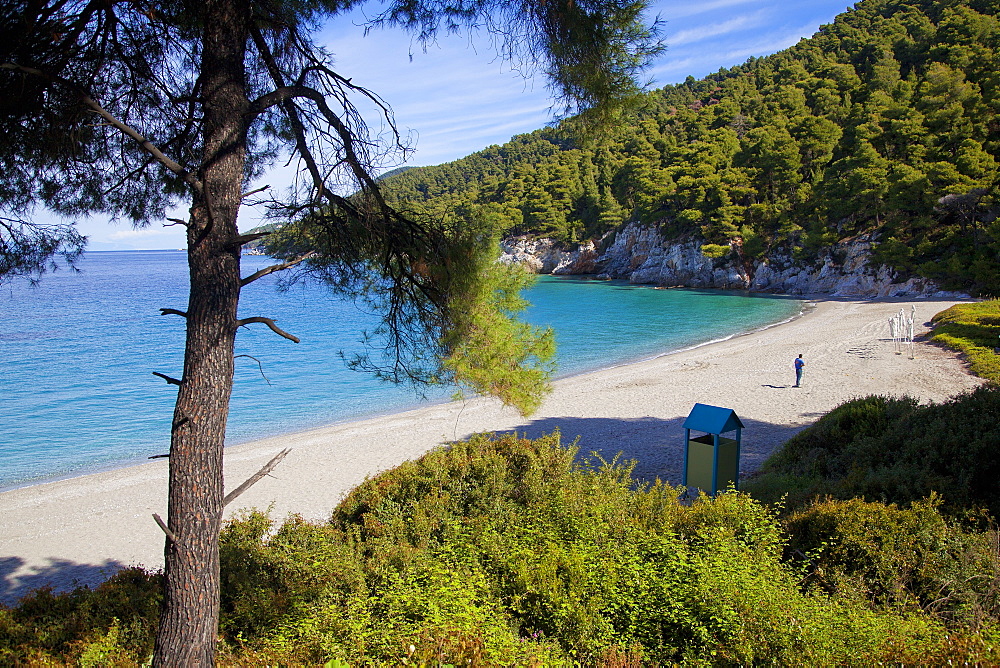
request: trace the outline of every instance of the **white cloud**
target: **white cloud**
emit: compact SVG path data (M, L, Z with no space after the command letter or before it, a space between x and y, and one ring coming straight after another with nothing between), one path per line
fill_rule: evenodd
M424 52L416 47L410 59L410 40L385 31L374 31L366 37L350 34L329 39L326 47L336 54L338 67L344 75L380 94L392 108L397 126L404 132L412 131L416 138L415 151L407 164L436 164L462 157L491 144L507 142L513 135L543 127L552 117L552 105L544 82L540 77L526 78L496 57L489 48L472 48L466 37L444 36ZM479 40L488 47L488 40Z
M738 16L722 22L709 24L695 28L680 31L665 38L668 47L675 47L687 44L697 43L707 39L760 26L764 23L766 12L758 11L751 14Z
M696 16L736 6L748 4L767 5L771 3L760 0L711 0L704 2L695 2L671 0L657 3L656 9L664 19L668 21Z
M722 40L715 49L687 48L668 52L673 58L664 58L662 62L653 68L650 73L660 82L679 82L689 75L698 78L717 71L722 67L733 67L741 64L751 57L762 57L790 47L805 37L810 37L818 30L819 24L813 21L792 27L778 26L771 30L750 32L738 39Z
M819 27L812 24L808 24L787 30L778 35L764 35L758 40L725 52L721 55L725 58L738 59L733 65L743 62L751 56L760 56L777 52L798 43L802 38L810 36L816 32Z
M160 225L137 229L119 229L106 235L108 240L115 241L133 240L161 236L164 234L164 230Z

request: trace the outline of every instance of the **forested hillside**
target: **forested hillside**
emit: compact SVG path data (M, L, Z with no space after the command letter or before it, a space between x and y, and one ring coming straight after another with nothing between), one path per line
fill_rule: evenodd
M996 0L864 0L809 38L780 53L646 94L638 110L593 140L575 140L571 122L530 133L452 163L410 170L386 179L394 197L411 200L415 208L492 220L507 234L529 234L575 241L597 237L629 220L657 224L667 237L699 237L706 255L717 258L731 252L753 261L781 249L805 258L833 242L865 233L876 233L876 259L903 273L935 279L945 288L995 294L1000 290L997 182L1000 145L1000 3Z

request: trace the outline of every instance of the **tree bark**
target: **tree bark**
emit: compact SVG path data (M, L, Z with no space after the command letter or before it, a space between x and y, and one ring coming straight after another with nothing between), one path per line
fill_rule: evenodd
M203 79L204 151L199 177L205 189L194 193L188 230L188 253L190 284L184 369L173 418L170 453L168 525L177 540L167 539L165 549L165 599L154 651L153 666L213 666L217 640L220 582L218 541L223 509L223 449L234 370L234 343L240 287L240 252L236 222L242 192L246 146L245 114L247 107L244 64L249 12L244 0L206 0L203 14L205 22L201 69Z

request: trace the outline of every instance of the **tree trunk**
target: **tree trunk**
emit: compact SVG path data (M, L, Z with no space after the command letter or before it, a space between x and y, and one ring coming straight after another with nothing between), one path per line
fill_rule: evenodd
M190 287L184 369L173 418L170 453L168 526L177 541L168 538L165 547L165 599L154 651L154 666L213 666L217 639L220 584L218 540L223 508L223 448L233 377L236 318L240 287L240 253L236 223L243 183L246 142L244 114L247 107L244 66L248 10L241 0L206 0L202 59L203 105L205 122L204 153L199 176L204 190L195 194L188 229Z

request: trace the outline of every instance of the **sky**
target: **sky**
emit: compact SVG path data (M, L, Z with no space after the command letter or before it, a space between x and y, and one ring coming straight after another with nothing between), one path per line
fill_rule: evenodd
M542 75L514 71L491 51L489 40L477 35L446 35L425 49L401 31L388 29L364 30L365 11L376 14L383 3L372 0L351 15L335 19L322 28L319 39L333 56L336 71L378 94L392 107L397 126L410 137L415 149L405 164L415 166L432 165L455 160L494 144L503 144L515 135L533 131L552 121L556 113ZM659 15L666 49L646 72L654 89L683 81L689 75L696 78L782 50L811 35L852 4L843 0L653 0L649 21ZM142 230L96 217L77 221L78 227L89 239L89 250L178 249L185 247L183 228L153 223ZM291 169L279 167L265 175L256 185L285 186L291 178ZM238 223L244 232L257 224L260 214L245 206Z

